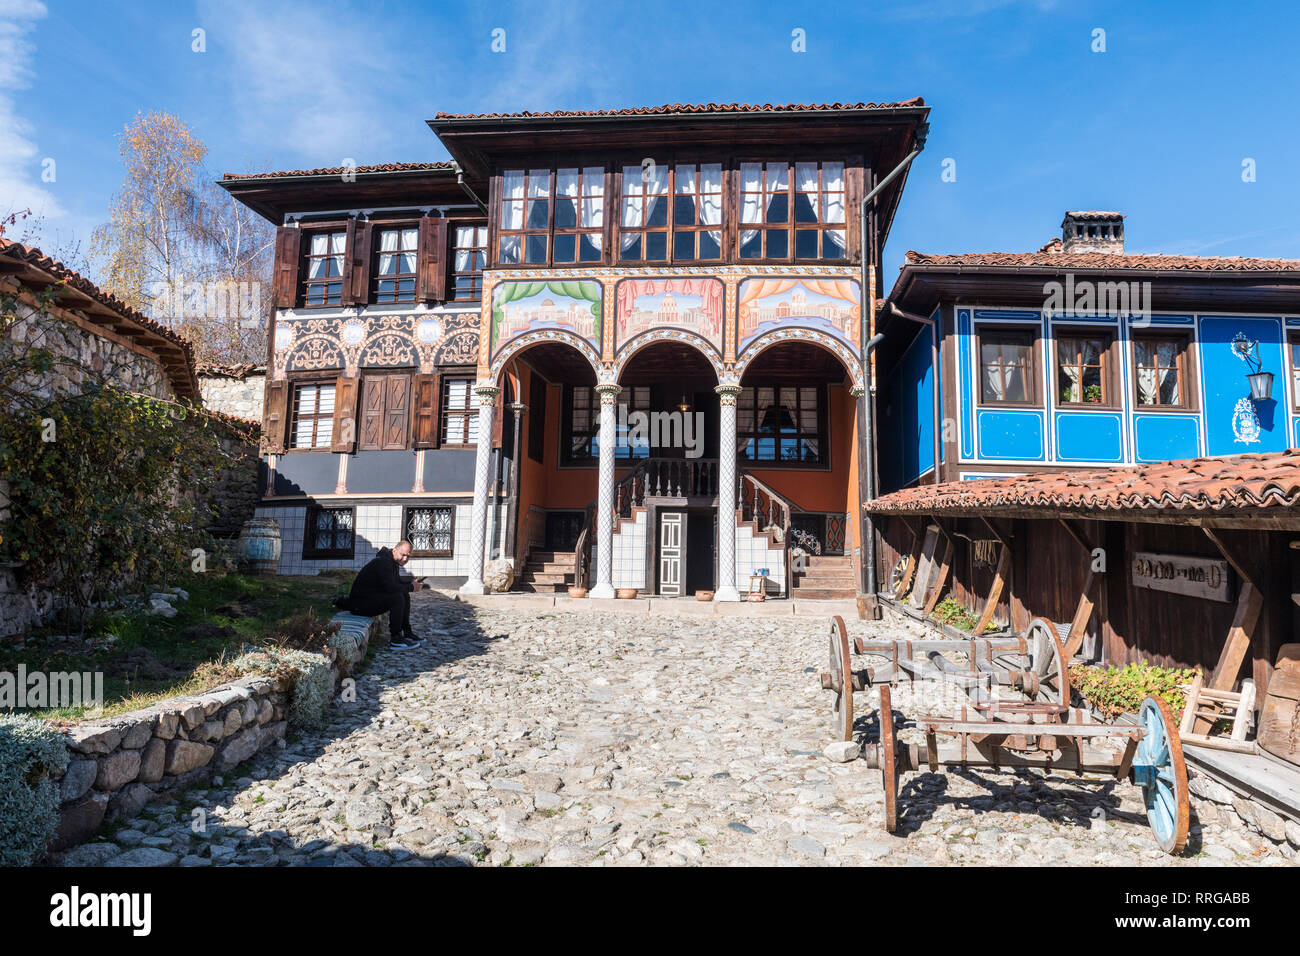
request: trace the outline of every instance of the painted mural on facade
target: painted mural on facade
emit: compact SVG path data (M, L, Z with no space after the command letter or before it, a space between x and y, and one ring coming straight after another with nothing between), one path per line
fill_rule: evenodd
M561 330L569 332L593 344L598 352L601 347L602 323L602 295L600 282L587 280L504 281L494 287L492 297L490 350L493 355L507 342L525 333L540 330Z
M766 277L745 280L740 287L738 314L738 352L742 352L748 344L767 332L782 326L803 326L827 333L855 348L860 312L859 282L848 279L816 279L808 277Z
M617 309L615 327L615 347L619 348L640 334L656 329L677 328L695 333L713 345L720 355L723 351L723 284L715 278L652 278L623 279L617 286Z

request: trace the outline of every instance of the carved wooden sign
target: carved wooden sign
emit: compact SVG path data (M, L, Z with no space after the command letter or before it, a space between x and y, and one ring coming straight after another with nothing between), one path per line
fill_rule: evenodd
M1148 552L1135 552L1131 564L1132 583L1134 587L1168 592L1222 602L1231 601L1232 579L1227 562L1223 560Z

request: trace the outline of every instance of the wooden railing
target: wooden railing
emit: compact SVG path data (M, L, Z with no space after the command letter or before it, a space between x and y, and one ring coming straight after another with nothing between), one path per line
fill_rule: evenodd
M791 538L790 532L793 504L751 474L741 471L738 477L736 508L740 511L742 520L753 522L761 532L772 532L783 553L784 581L784 596L790 598L793 579L790 556Z
M517 581L526 566L532 549L539 547L545 543L546 510L531 504L518 528L518 544L514 567L514 574Z

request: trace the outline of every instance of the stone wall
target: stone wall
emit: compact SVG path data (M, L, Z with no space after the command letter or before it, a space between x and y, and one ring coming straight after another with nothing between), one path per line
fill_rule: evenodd
M1223 785L1189 764L1188 772L1190 799L1197 818L1203 824L1230 823L1236 820L1252 831L1263 836L1275 844L1282 853L1293 860L1300 860L1300 823L1282 816L1262 804Z
M230 538L238 536L244 522L253 517L260 498L259 475L259 452L256 440L244 441L233 435L222 439L222 448L230 457L228 464L217 477L207 499L211 517L206 529L219 538Z
M263 414L263 399L266 376L265 367L238 367L234 370L217 372L210 365L199 368L199 384L205 407L219 412L246 420L260 422Z

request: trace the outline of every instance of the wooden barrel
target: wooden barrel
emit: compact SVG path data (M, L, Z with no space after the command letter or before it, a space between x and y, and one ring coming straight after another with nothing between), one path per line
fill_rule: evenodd
M257 574L273 574L277 572L281 556L282 546L281 535L278 523L274 518L254 517L244 523L239 539L238 558L240 569L248 573Z

